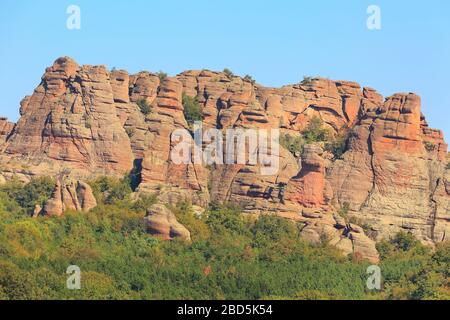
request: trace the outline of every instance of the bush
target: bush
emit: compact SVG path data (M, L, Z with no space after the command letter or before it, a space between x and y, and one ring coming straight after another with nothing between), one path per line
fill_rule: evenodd
M132 192L129 182L130 182L128 178L119 179L115 178L107 177L101 177L89 183L90 184L97 199L98 203L109 204L114 204L119 202L128 201L129 197Z
M182 201L175 207L170 208L172 212L176 215L178 221L183 225L191 232L191 236L194 241L202 240L206 240L211 236L211 232L209 227L204 220L204 217L197 217L194 212L191 202L187 201Z
M329 129L325 128L324 127L324 123L320 118L315 116L310 121L306 129L303 133L304 138L307 144L309 144L317 142L326 142L326 141L331 139L332 136Z
M244 81L249 82L254 85L256 82L252 77L253 76L247 75L244 77Z
M423 143L425 148L428 152L434 152L432 151L436 150L437 146L433 143L428 141L424 141Z
M157 74L158 78L160 79L160 83L162 83L168 76L168 74L162 71L159 71Z
M156 195L141 194L138 200L134 203L133 204L131 208L136 211L139 211L144 212L157 202L157 198Z
M25 210L28 214L32 213L36 205L43 207L48 200L51 196L56 187L56 183L51 178L47 177L40 177L33 179L29 184L24 184L18 181L19 180L14 180L1 187L0 186L0 191L6 194Z
M286 134L280 136L280 145L289 151L296 157L300 157L302 153L304 144L304 139L300 136L295 137L288 134Z
M146 98L142 98L137 101L137 104L141 112L145 115L151 114L152 108L147 101L147 99Z
M341 133L335 138L331 141L325 144L325 150L332 153L334 157L334 159L340 159L346 151L347 149L347 143L351 135L351 131L348 131L348 130Z
M206 222L214 233L229 233L237 235L245 234L247 231L246 224L239 208L233 205L229 204L224 204L212 203L209 209L206 214L207 218Z
M272 245L278 242L283 242L283 240L294 240L299 238L298 230L293 222L290 221L277 216L269 215L263 215L258 219L254 225L251 230L253 234L254 238L253 245L256 247L264 248Z
M311 85L313 82L313 77L309 76L303 76L303 80L301 82L302 85Z
M184 109L184 114L185 118L191 128L193 126L194 122L203 120L203 114L201 105L198 103L197 98L189 97L188 95L184 94L183 93L182 101Z
M88 214L68 211L63 217L31 219L18 212L5 212L3 201L9 198L5 192L0 200L0 299L140 299L144 300L165 299L216 299L255 300L267 298L278 299L341 299L350 300L370 298L389 299L449 299L449 276L450 246L448 242L437 245L436 251L426 250L410 235L404 233L387 242L382 252L383 291L377 295L366 292L367 269L368 263L355 263L335 249L325 246L311 246L299 238L299 224L271 215L261 215L258 221L241 214L241 209L233 205L213 203L207 211L200 216L196 215L190 202L180 202L173 210L178 220L192 232L193 243L158 240L146 234L142 210L153 201L151 195L141 195L143 203L134 208L131 203L120 201L108 205L100 204ZM65 269L74 263L82 269L81 290L67 290ZM105 178L95 182L95 191L105 196L118 185L127 184L124 179Z
M345 218L347 217L350 210L350 203L346 202L344 202L340 208L339 207L338 213L341 217Z
M404 232L399 232L396 236L391 242L396 248L397 250L408 251L409 251L416 247L421 246L420 242L413 234Z
M226 76L227 78L231 80L234 76L233 72L230 69L226 68L223 71L223 72Z

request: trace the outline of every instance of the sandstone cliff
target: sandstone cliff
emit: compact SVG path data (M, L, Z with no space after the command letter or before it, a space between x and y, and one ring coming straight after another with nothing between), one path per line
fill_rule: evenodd
M56 59L53 66L47 69L40 84L32 95L23 99L20 110L21 117L16 125L0 118L0 144L1 180L9 179L14 175L26 180L36 175L57 175L63 173L78 181L104 174L122 176L134 168L140 175L139 191L156 193L162 203L173 203L188 198L195 204L204 207L211 201L229 201L240 205L247 214L276 214L305 224L302 235L313 242L326 238L347 253L354 252L372 260L377 260L374 242L366 236L364 230L350 222L356 220L365 225L375 239L389 237L401 230L410 231L429 244L448 240L450 229L450 184L446 144L441 131L429 128L421 109L420 98L413 94L396 94L385 99L372 88L362 88L358 83L318 78L279 88L264 87L251 80L226 73L203 70L184 72L174 77L165 77L147 71L132 75L123 70L108 71L105 66L80 66L69 57ZM300 160L281 146L279 158L280 169L275 175L259 175L259 164L203 166L191 163L176 165L170 161L171 135L174 130L190 128L183 114L182 94L196 98L203 110L203 128L214 128L224 131L230 128L279 128L283 134L298 135L305 129L313 118L320 118L328 130L335 136L347 131L351 133L343 156L336 160L323 150L323 144L307 145ZM58 185L54 199L58 210L63 199L60 195L65 186ZM144 100L151 108L151 112L142 112L138 104ZM336 213L344 206L350 210L344 219ZM168 228L158 232L169 238Z

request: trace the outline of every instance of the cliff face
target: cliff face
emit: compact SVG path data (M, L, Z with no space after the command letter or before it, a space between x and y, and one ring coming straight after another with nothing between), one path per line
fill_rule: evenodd
M14 128L14 123L9 122L7 119L8 118L1 117L0 120L0 151L4 151L3 150L6 144L6 142L9 136Z
M379 240L401 230L408 230L430 243L447 240L450 230L450 181L447 166L447 146L440 131L429 128L420 109L420 98L413 94L397 94L385 100L375 91L352 82L317 79L279 88L262 87L250 80L219 72L205 71L189 71L161 80L158 75L146 72L130 75L125 71L108 71L104 66L79 66L71 59L66 57L57 59L53 66L47 69L38 88L21 102L21 117L16 126L0 119L0 159L3 169L1 174L5 180L15 175L25 180L34 175L57 175L63 172L78 180L102 174L122 176L134 167L142 174L138 191L157 193L161 201L173 203L188 198L201 207L212 201L228 201L238 204L249 214L273 213L305 223L304 236L312 241L326 235L337 245L349 251L360 250L368 256L375 256L370 241L359 228L343 222L335 211L344 205L350 208L349 215L369 225ZM319 117L334 136L347 129L352 132L344 155L336 161L318 145L306 146L300 161L280 146L280 170L274 175L259 175L260 165L219 165L208 167L191 163L176 165L170 161L171 144L170 140L173 130L189 128L183 113L182 94L196 98L203 109L203 127L223 130L234 128L281 129L283 134L299 135L313 118ZM153 108L149 114L142 113L137 103L143 99Z
M114 95L110 81L110 74L103 66L96 67L88 66L79 67L73 60L66 58L61 58L55 61L54 65L46 70L41 83L35 90L32 96L27 97L22 101L20 111L21 117L8 141L4 152L9 155L29 158L38 161L48 160L52 167L65 168L107 173L112 172L125 173L132 168L133 157L128 137L120 121L114 102Z

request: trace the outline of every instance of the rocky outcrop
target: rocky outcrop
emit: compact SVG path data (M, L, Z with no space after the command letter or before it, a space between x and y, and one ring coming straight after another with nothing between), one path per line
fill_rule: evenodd
M15 124L8 121L8 119L4 117L0 117L0 152L2 152L6 144L6 142L7 140L14 128Z
M191 242L190 232L181 224L177 220L175 216L168 208L160 204L156 204L147 210L147 216L145 217L146 229L149 234L159 237L164 240L172 240L178 238L184 241Z
M332 198L331 191L325 178L326 160L322 157L323 151L319 145L308 145L304 147L302 155L302 167L299 173L294 177L292 179L288 185L287 193L286 197L288 201L296 202L303 207L308 208L319 208L327 205Z
M86 66L80 67L72 59L65 57L56 60L53 66L47 69L40 84L35 90L32 96L27 97L22 101L20 110L21 116L13 133L8 140L5 152L11 156L26 157L39 162L50 160L49 171L55 167L83 170L87 172L110 173L118 173L123 174L132 169L133 159L129 139L117 116L109 73L104 66Z
M420 109L420 98L413 94L398 94L388 98L384 103L370 101L365 101L362 115L353 131L348 150L342 160L338 160L334 165L329 178L335 192L337 201L342 205L348 203L356 216L376 228L380 238L389 237L401 230L406 230L413 233L425 242L441 241L450 230L449 220L437 218L437 211L448 217L448 198L436 201L437 192L442 183L443 172L445 164L442 150L448 150L442 138L442 133L426 128Z
M188 125L184 117L182 101L182 85L176 78L167 78L162 82L157 95L154 101L149 101L152 105L152 112L145 118L150 132L149 142L150 148L146 149L143 153L140 190L145 190L151 192L160 191L161 187L165 185L171 187L169 198L174 197L180 201L186 198L192 199L195 204L206 205L209 200L206 171L204 167L200 164L177 164L171 161L171 151L175 147L176 143L172 141L172 134L177 129L188 129Z
M63 182L59 181L57 183L51 198L47 202L41 212L44 216L62 216L66 210L71 210L87 212L96 207L97 203L90 186L82 181L64 180ZM35 217L39 214L36 208L34 215Z
M325 241L341 250L346 255L352 254L359 259L367 260L373 263L378 263L380 258L376 248L376 242L372 239L368 237L362 227L354 224L347 223L345 219L336 214L332 215L313 209L304 209L302 212L302 219L305 225L301 232L301 237L311 243L319 244Z
M23 99L20 110L21 116L16 126L0 118L0 183L15 176L26 182L34 176L68 174L74 182L106 174L120 176L133 169L139 176L138 192L156 193L161 203L175 204L186 199L203 208L211 201L230 202L240 205L246 214L276 214L305 224L303 236L312 241L328 238L345 252L358 254L375 261L374 243L355 227L336 221L336 209L349 206L349 215L370 226L377 239L389 237L401 230L410 231L429 244L448 239L450 215L450 187L447 166L447 147L441 131L429 128L421 109L419 97L413 94L397 94L385 99L372 88L362 88L358 83L320 78L307 79L298 84L274 88L264 87L251 80L226 73L204 70L184 72L174 77L166 77L146 71L131 75L125 70L108 70L103 66L79 66L72 58L58 58L45 73L40 84L32 95ZM300 160L281 146L278 159L279 171L269 175L261 175L261 165L249 163L206 166L192 163L175 164L170 157L176 143L171 138L176 129L190 129L184 116L183 95L196 98L203 111L203 129L214 128L225 134L227 129L280 129L281 133L299 137L313 118L320 118L333 136L350 131L344 155L337 160L324 151L323 144L306 145ZM72 185L61 183L43 210L55 215L62 214L65 208L78 209L90 206L89 195L86 206L79 201L84 188L76 182ZM140 110L144 100L151 110Z

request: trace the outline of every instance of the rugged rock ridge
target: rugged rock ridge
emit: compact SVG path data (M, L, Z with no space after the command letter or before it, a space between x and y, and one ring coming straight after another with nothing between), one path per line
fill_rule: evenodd
M447 165L447 148L441 131L430 129L420 109L420 98L413 94L397 94L385 99L372 88L361 88L358 83L318 78L279 88L263 87L250 79L206 70L184 72L174 77L163 78L147 71L130 76L125 70L108 71L104 66L80 66L69 57L56 59L53 66L47 69L38 88L21 102L21 118L15 126L0 119L0 151L3 180L15 175L25 180L35 175L58 175L62 173L80 181L104 174L122 176L133 168L141 174L138 192L156 193L161 202L173 204L188 197L195 205L204 206L211 201L228 201L239 204L247 214L273 213L304 223L303 236L312 242L325 237L348 253L353 252L376 261L376 252L372 240L365 236L363 230L335 213L341 207L350 207L349 218L356 218L370 227L379 240L401 230L409 230L430 244L447 239L450 229L450 183ZM217 165L212 167L190 164L175 165L170 159L172 131L189 127L183 113L182 94L196 98L203 109L203 127L221 129L238 128L281 129L282 134L299 135L314 117L319 117L334 135L351 129L345 154L336 161L318 145L307 145L300 160L281 146L279 155L280 171L270 176L259 175L259 165ZM151 113L143 113L138 104L144 99L152 108Z
M441 132L429 129L420 113L420 98L413 94L396 94L381 104L369 100L363 106L361 118L356 125L349 143L349 149L341 160L336 161L328 177L336 194L336 200L342 204L347 202L355 212L355 216L363 218L365 222L373 226L381 237L395 233L400 229L409 230L426 242L441 241L446 238L450 220L449 201L448 197L436 198L439 187L442 183L446 164L447 148Z
M25 97L21 103L20 113L21 117L6 145L5 153L9 155L27 158L37 161L50 161L52 167L87 171L108 173L115 172L124 174L132 168L133 158L128 137L118 117L114 102L109 73L104 66L86 66L80 67L71 58L61 58L55 61L54 65L46 70L41 83L35 90L32 96Z

